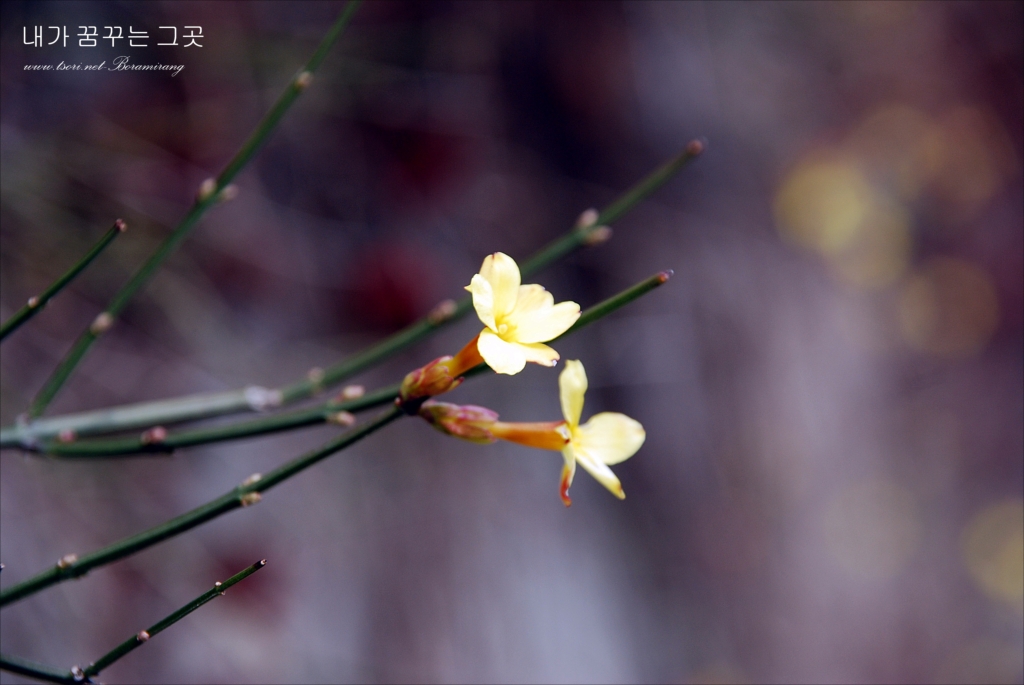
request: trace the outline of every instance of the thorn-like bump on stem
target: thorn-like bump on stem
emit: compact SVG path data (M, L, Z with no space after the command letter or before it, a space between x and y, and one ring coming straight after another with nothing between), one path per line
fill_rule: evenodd
M356 420L355 415L347 411L340 411L338 412L334 412L328 415L327 420L328 422L345 427L349 427L355 424Z
M124 233L128 229L127 224L120 218L114 221L114 226L118 231L120 233Z
M213 195L217 188L217 181L213 178L208 178L202 182L197 192L197 200L200 202L204 202L209 199Z
M239 501L243 507L247 507L258 503L262 500L262 495L258 492L250 492L241 496Z
M599 226L592 229L584 240L584 244L588 246L593 246L601 244L608 241L612 237L613 232L610 226Z
M94 320L90 326L90 331L93 335L98 336L104 333L110 329L114 320L112 315L108 312L101 312Z
M233 184L229 184L222 189L218 195L218 202L224 202L231 201L237 197L239 191L237 185Z
M688 154L692 156L697 156L703 153L707 145L700 139L692 139L687 145L685 149Z
M136 638L138 642L143 643L149 640L151 636L146 630L142 630L137 634Z
M296 89L301 92L305 90L311 83L314 75L309 71L303 69L296 77L294 83Z
M436 325L440 324L452 318L455 314L457 310L457 303L451 299L446 299L438 304L428 315L428 319L431 324Z
M160 444L166 440L168 433L166 429L162 426L155 426L143 432L140 437L140 441L143 445Z
M71 567L78 559L78 555L74 553L70 553L65 555L59 559L56 565L58 569L64 570Z
M262 474L258 472L254 473L242 481L241 487L247 487L254 484L262 479Z
M580 229L588 228L596 223L600 215L598 210L594 208L589 208L580 214L576 223L576 227Z
M248 386L244 391L244 395L246 402L253 411L262 411L271 407L279 406L282 402L282 393L277 390L271 390L258 386Z
M58 442L65 444L71 443L76 440L77 436L74 430L70 429L64 429L59 432L57 438Z
M361 385L349 385L344 388L340 394L341 399L352 400L360 398L365 394L365 387Z

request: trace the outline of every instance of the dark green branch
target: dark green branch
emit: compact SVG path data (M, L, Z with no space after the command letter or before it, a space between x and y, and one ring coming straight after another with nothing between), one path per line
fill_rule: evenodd
M341 435L318 448L287 463L264 476L251 477L227 493L193 510L150 529L80 557L72 554L64 557L52 568L0 592L0 608L55 584L84 575L92 569L118 560L182 533L235 509L260 502L261 493L378 430L403 415L400 409L393 407L373 420Z
M223 582L218 582L209 590L152 626L129 638L83 670L84 677L90 679L115 662L159 633L210 601L223 594L232 586L243 580L262 568L266 563L265 559L255 563Z
M64 671L48 666L10 655L0 654L0 669L46 682L75 684L83 681L77 680L71 671Z
M156 271L184 240L204 213L221 198L221 193L266 142L292 104L310 83L314 72L350 21L360 1L353 0L348 3L337 21L324 38L316 51L301 71L295 76L243 146L228 163L213 183L203 183L192 207L178 225L157 250L113 298L106 309L78 339L56 368L33 401L28 412L31 417L37 417L44 411L100 334L106 331L136 293L146 284Z
M135 438L104 440L82 440L66 443L56 441L44 443L37 448L39 452L60 457L109 457L171 452L175 449L284 431L338 420L339 413L360 411L393 402L398 394L399 385L395 384L375 391L355 400L342 401L334 400L311 408L254 420L244 421L219 427L186 431L176 433L170 432L158 442ZM624 306L667 281L672 271L663 271L584 311L574 325L557 339L568 335ZM485 365L479 365L466 376L476 375L490 369Z
M88 434L107 433L255 410L247 388L213 396L197 395L161 401L159 408L155 404L139 405L130 405L101 412L37 420L28 424L5 427L0 433L0 447L20 447L31 450L41 440L55 438L63 429ZM336 385L424 338L438 328L459 318L472 309L472 298L464 297L458 302L446 301L427 316L386 339L326 369L313 380L304 379L275 391L259 390L274 397L272 404L286 404L303 399ZM521 265L521 273L525 277L537 272L577 248L596 239L607 224L614 222L659 188L689 162L701 154L704 146L698 141L691 141L684 151L644 178L590 221L544 247Z
M127 227L121 219L117 219L113 225L95 245L69 270L39 295L29 299L26 305L0 326L0 341L34 316L59 292L94 260L116 237L125 231Z

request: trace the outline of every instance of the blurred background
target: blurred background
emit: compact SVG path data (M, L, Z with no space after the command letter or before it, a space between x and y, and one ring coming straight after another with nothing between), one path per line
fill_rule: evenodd
M621 410L645 424L648 440L637 456L615 468L628 497L621 503L580 471L568 511L558 499L559 455L506 444L478 446L443 436L419 421L401 421L264 495L264 502L3 609L2 651L62 667L87 663L228 575L265 556L267 568L104 672L103 682L1021 682L1024 659L1024 403L1022 399L1024 14L1021 3L720 3L373 2L366 5L265 149L238 179L238 199L214 209L87 358L48 413L55 414L252 384L276 387L330 365L457 296L490 251L524 258L571 227L581 210L603 206L698 135L710 143L703 157L614 226L613 241L575 254L536 276L555 296L588 306L664 268L676 270L668 285L558 345L563 359L583 359L592 383L584 414ZM69 345L185 213L200 182L219 171L314 48L343 5L329 2L4 2L0 45L1 315L5 320L76 260L120 216L131 229L43 313L6 341L0 356L3 425L16 420ZM4 452L0 460L3 585L29 577L68 552L85 553L192 508L334 436L337 427L320 428L124 461L65 462ZM556 372L534 366L514 378L480 377L456 390L451 401L489 406L511 421L559 419ZM79 25L146 28L202 26L202 47L78 48ZM468 318L352 381L373 389L466 342L480 327ZM124 53L135 63L183 64L183 72L27 72L25 64L108 61ZM67 25L68 47L24 45L22 28Z

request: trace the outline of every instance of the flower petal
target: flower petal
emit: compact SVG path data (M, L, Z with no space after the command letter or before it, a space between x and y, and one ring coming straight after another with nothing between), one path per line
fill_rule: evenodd
M571 500L568 493L570 487L573 481L576 469L576 460L571 445L567 445L562 451L564 462L560 483L560 495L562 500L566 507L571 506Z
M614 495L620 499L624 499L625 495L619 480L607 465L599 461L589 454L578 445L575 445L573 451L577 462Z
M525 366L527 359L525 352L527 348L516 343L507 343L490 330L486 329L480 333L477 344L479 353L491 368L497 373L513 375L522 371Z
M585 371L581 362L577 360L568 360L559 377L560 399L564 417L571 428L578 426L584 403L584 396L588 386Z
M641 424L632 418L619 413L603 412L592 417L583 425L577 427L572 436L578 452L585 452L590 458L608 465L621 463L637 452L645 440L645 432Z
M513 317L523 315L533 311L550 307L554 305L554 298L544 287L538 284L526 284L519 287L516 304L512 313Z
M565 301L552 306L527 312L519 315L514 311L509 318L510 323L513 328L515 339L522 343L537 343L549 341L559 336L571 327L580 316L580 308L578 304L570 301Z
M464 288L472 294L474 307L481 322L491 330L497 330L495 319L493 297L493 290L490 283L484 278L478 274L472 277L470 285Z
M500 251L486 257L478 274L490 283L493 293L493 308L494 320L499 324L515 307L519 291L521 280L520 272L517 264L512 258Z
M544 344L540 343L525 344L521 343L510 343L518 346L524 354L527 361L550 367L555 365L560 356L554 349Z

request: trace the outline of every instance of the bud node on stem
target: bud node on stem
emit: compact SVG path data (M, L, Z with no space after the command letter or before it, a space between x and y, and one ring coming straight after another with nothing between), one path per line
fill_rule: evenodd
M302 70L296 77L294 83L297 90L301 92L305 90L311 83L313 78L313 74L306 70Z
M138 642L143 643L149 640L151 636L146 630L141 630L136 637Z
M258 492L250 492L241 496L239 501L243 507L254 505L260 502L262 498L261 494Z
M113 316L108 312L101 312L94 320L90 326L90 332L94 335L98 336L104 333L110 329L113 323Z
M77 554L71 553L60 558L57 563L57 568L63 570L71 567L75 563L77 562L78 558Z
M217 188L217 181L213 178L208 178L202 182L197 192L197 201L204 202L209 199L213 195Z

